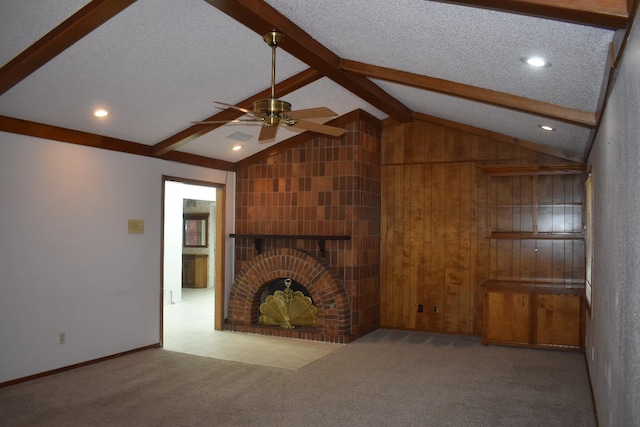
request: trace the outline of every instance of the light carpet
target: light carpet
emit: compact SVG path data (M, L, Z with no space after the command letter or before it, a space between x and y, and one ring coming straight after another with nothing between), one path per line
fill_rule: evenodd
M71 371L0 389L0 419L3 426L367 426L596 426L583 354L480 345L478 338L381 329L340 348L296 371L183 354L161 349L148 350Z

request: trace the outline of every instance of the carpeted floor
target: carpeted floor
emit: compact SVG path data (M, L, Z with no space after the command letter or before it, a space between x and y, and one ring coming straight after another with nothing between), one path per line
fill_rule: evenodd
M281 369L183 354L161 349L148 350L75 370L0 389L0 424L6 426L365 426L595 426L592 405L583 354L480 345L478 338L380 329L298 370Z

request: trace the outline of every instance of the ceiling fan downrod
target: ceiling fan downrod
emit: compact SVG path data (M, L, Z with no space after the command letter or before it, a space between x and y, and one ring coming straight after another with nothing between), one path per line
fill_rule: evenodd
M282 42L285 37L282 33L276 31L272 31L263 35L263 39L272 49L272 56L271 79L271 98L275 99L275 85L276 63L276 51L278 44Z
M291 111L291 104L285 101L279 100L275 96L276 62L276 50L278 46L285 38L284 34L276 31L272 31L263 35L263 40L271 47L272 51L271 78L271 98L254 101L254 110L256 115L264 120L264 126L277 126L281 118L279 113Z

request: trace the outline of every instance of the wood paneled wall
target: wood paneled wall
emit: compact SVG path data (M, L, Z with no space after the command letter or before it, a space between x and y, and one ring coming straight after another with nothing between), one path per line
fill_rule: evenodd
M382 137L381 292L381 326L385 327L465 334L479 334L481 329L481 306L479 302L479 286L487 279L569 282L581 282L584 278L584 242L579 239L557 240L509 240L487 239L486 218L487 177L478 167L484 164L536 164L569 163L562 159L511 144L500 142L447 127L419 121L384 128Z

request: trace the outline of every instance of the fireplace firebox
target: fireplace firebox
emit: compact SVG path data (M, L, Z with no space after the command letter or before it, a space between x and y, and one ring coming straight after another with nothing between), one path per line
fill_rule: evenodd
M312 299L304 293L305 288L287 277L283 279L272 281L263 294L264 300L260 305L260 310L259 323L262 325L271 326L276 325L286 329L293 329L297 327L316 327L317 323L317 308L313 303ZM283 289L271 290L275 287L279 287ZM265 293L269 294L264 297Z

